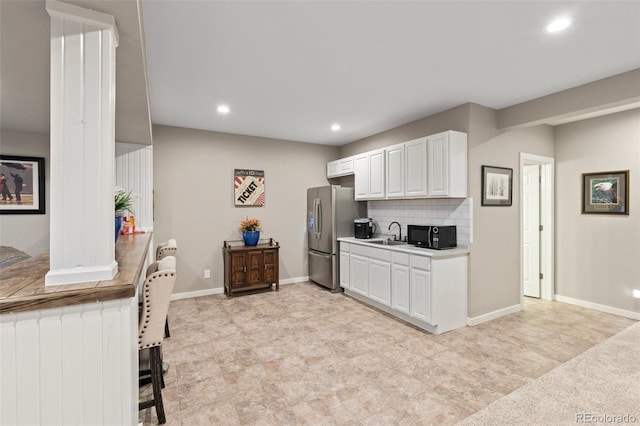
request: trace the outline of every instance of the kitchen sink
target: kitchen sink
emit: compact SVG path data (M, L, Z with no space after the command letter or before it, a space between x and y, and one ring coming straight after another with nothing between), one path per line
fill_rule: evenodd
M367 241L367 243L374 244L385 245L394 246L403 245L407 245L407 243L402 241L384 240L377 240L375 241Z

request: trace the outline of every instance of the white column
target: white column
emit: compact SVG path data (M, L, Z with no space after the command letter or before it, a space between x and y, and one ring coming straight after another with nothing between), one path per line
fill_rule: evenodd
M50 227L50 269L46 276L45 285L54 285L112 279L118 270L114 254L114 225L115 97L115 50L118 44L118 35L113 16L52 0L47 0L46 8L51 18L51 90Z

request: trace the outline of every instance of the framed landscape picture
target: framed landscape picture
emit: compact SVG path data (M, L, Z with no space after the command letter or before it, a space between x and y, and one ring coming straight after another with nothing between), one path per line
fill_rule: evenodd
M45 214L45 189L44 158L36 157L31 157L0 155L0 214Z
M582 214L616 214L629 215L628 202L628 188L629 170L619 171L588 173L582 174Z
M513 169L482 165L482 189L481 206L512 206L512 187Z

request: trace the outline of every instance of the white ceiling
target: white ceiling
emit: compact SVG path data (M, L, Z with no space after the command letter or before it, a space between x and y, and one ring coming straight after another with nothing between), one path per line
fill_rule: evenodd
M498 109L640 67L640 1L523 2L519 1L358 1L273 2L143 0L152 123L325 144L341 145L470 101ZM573 25L563 33L547 34L543 28L551 19L561 15L573 16ZM219 103L229 104L232 112L223 117L215 111ZM341 132L332 132L329 125L340 122Z

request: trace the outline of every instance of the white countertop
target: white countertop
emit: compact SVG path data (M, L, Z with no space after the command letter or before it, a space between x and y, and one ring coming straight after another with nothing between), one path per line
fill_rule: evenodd
M338 241L367 246L369 247L380 248L394 251L420 255L434 258L443 258L465 256L471 253L467 247L458 247L450 249L440 250L436 250L424 248L420 248L415 246L406 244L400 245L392 245L372 244L373 241L384 241L386 238L357 239L353 237L340 237Z

